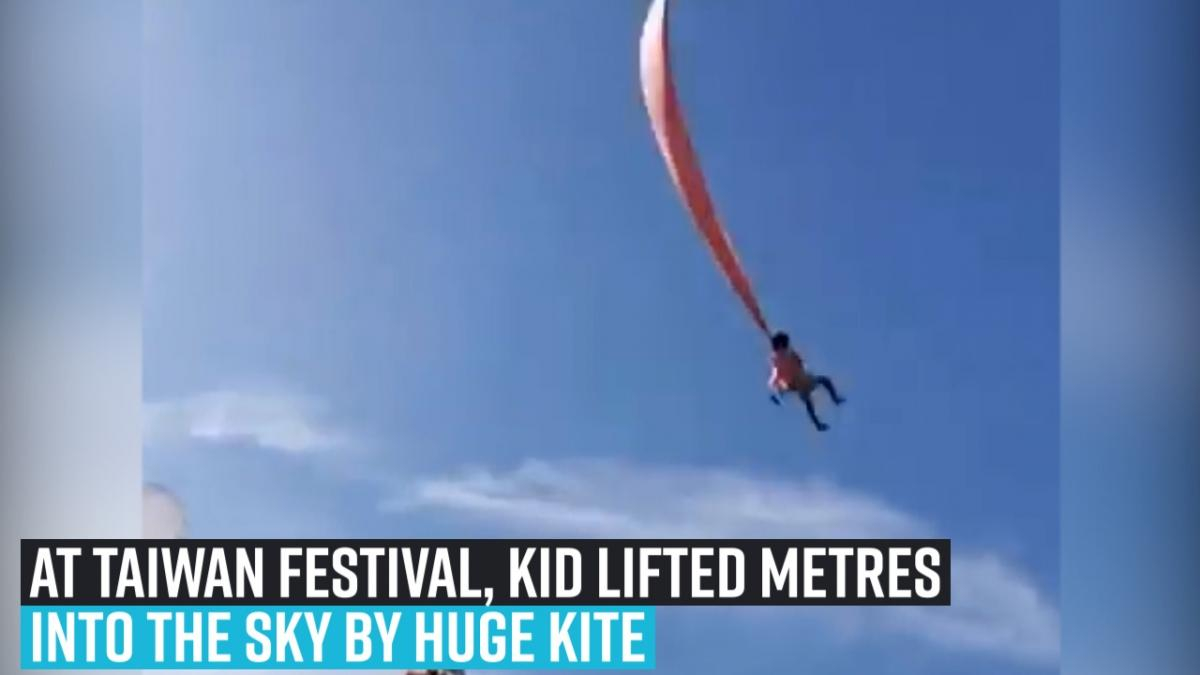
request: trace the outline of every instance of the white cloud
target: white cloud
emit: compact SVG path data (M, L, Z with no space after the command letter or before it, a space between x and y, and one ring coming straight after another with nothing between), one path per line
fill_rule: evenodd
M978 651L1004 655L1024 663L1052 666L1058 664L1060 649L1060 615L1049 599L1043 596L1029 579L991 553L971 553L954 556L952 571L952 606L948 608L930 607L890 608L886 615L889 626L898 631L950 649Z
M633 464L606 460L580 461L528 461L511 471L497 472L484 469L418 480L381 506L387 512L433 509L484 519L525 532L556 536L722 538L899 538L935 536L931 524L871 496L817 478L798 482L758 478L721 469ZM1034 665L1055 666L1059 657L1060 630L1058 610L1025 574L992 554L956 551L952 570L952 607L879 608L867 616L876 629L923 640L944 649L983 652Z
M430 506L458 512L473 512L537 529L577 535L648 537L737 537L856 538L922 536L930 533L930 526L869 496L844 490L827 481L813 479L800 483L761 480L724 470L673 466L634 465L604 460L556 462L530 461L505 474L478 469L453 476L423 479L410 486L403 496L383 504L386 511Z
M144 409L143 440L148 447L190 441L215 443L248 442L263 448L292 452L304 452L338 447L344 443L342 435L325 427L320 420L322 406L315 400L289 394L271 393L255 393L228 390L210 392L172 401L147 403Z

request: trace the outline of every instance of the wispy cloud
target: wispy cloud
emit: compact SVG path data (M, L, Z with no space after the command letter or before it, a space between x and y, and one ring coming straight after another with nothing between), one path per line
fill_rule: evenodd
M321 420L323 407L320 402L306 397L283 393L267 393L224 390L200 394L177 400L147 403L144 408L143 440L149 446L175 444L185 442L229 443L234 442L251 443L262 448L298 453L342 446L346 440L342 434L327 427Z
M568 534L661 537L781 536L813 538L922 536L932 531L929 525L864 494L851 492L819 478L801 482L768 481L725 470L676 466L636 465L606 460L542 461L531 460L506 473L477 469L454 475L417 480L402 496L384 503L385 510L431 507L485 516L534 528Z
M899 538L933 536L934 526L877 498L817 478L798 482L760 478L721 469L635 464L604 460L580 461L529 461L510 471L475 470L417 480L381 506L387 512L433 509L491 521L520 531L559 536L676 537ZM878 629L918 638L941 648L989 653L1029 664L1052 666L1058 663L1060 635L1058 610L1027 575L989 552L955 552L953 564L952 607L880 608L868 616Z
M1053 603L1040 592L1029 578L993 553L954 554L951 607L910 607L890 608L883 614L889 628L949 649L978 651L1006 656L1021 662L1035 665L1054 666L1059 662L1061 636L1059 612Z

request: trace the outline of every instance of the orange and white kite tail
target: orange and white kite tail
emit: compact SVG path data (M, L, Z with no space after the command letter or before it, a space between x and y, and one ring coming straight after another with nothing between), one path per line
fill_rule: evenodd
M644 25L640 46L640 61L641 79L645 102L655 136L670 175L702 238L710 250L718 267L748 311L757 327L765 334L769 334L768 325L748 278L742 268L729 237L719 220L705 184L705 180L690 140L676 93L670 67L666 0L654 0Z

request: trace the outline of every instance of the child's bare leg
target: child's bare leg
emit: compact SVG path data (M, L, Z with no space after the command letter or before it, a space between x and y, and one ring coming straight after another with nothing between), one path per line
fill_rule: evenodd
M839 405L844 402L845 399L839 396L830 378L823 376L818 376L814 379L815 385L822 387L827 391L834 403Z
M819 431L824 431L828 429L828 426L819 419L815 410L811 395L807 393L799 393L800 396L805 406L810 419Z

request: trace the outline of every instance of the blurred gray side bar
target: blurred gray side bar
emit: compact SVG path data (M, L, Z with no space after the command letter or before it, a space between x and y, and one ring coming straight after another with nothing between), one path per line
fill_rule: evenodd
M141 524L140 392L141 388L140 252L141 232L141 3L122 0L3 0L0 4L0 581L0 673L19 671L19 539L29 537L138 537Z

